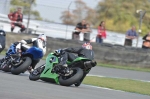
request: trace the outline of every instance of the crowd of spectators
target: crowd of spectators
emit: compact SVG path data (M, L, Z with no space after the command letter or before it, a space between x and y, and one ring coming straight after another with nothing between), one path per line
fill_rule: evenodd
M86 22L86 20L82 20L82 22L78 23L75 28L75 29L72 34L72 39L75 40L80 40L80 34L83 33L83 41L90 42L91 41L90 37L90 33L92 33L92 30L89 23ZM97 31L98 31L96 38L96 42L99 43L103 43L103 39L107 38L106 37L106 34L105 23L103 20L98 27Z
M75 29L72 34L72 39L75 40L80 40L80 34L83 33L83 41L87 42L91 42L92 40L90 39L90 35L92 32L92 30L89 23L86 22L86 20L82 20L82 22L78 23L75 28ZM138 35L139 36L137 32L136 31L136 27L134 26L132 26L131 29L127 30L126 34L125 32L125 37L124 46L132 46L133 42L134 39L138 39ZM95 38L96 38L95 41L95 42L99 44L103 43L103 40L106 39L107 35L106 29L105 26L105 21L101 21L98 27L97 28L97 34ZM150 32L143 37L143 41L142 48L146 48L146 49L150 48Z
M72 39L75 40L80 40L80 35L82 32L83 36L83 41L87 42L91 42L92 40L90 39L90 35L92 32L92 30L89 23L87 23L85 19L83 20L77 24L72 34ZM11 31L12 33L15 27L16 26L21 28L20 31L21 32L25 31L25 29L26 29L24 25L22 25L23 19L22 9L21 8L17 8L17 11L8 14L8 18L12 21L11 24ZM126 32L125 37L124 46L132 46L133 41L134 39L138 39L138 33L136 31L136 27L134 26L132 26L131 29L130 29ZM97 33L96 37L95 42L100 44L103 43L104 39L106 39L107 35L105 25L105 21L101 21L98 27L97 28ZM149 40L150 33L149 33L143 37L143 43L142 48L150 48L150 38Z

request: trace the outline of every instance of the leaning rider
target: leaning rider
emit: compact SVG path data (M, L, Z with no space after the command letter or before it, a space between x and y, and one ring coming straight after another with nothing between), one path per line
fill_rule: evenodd
M92 45L88 42L85 43L81 46L83 47L71 48L67 48L62 50L58 50L54 51L57 53L61 53L60 56L61 54L60 58L61 56L61 62L58 64L56 65L59 67L63 66L61 67L67 67L67 63L65 62L69 61L67 60L72 61L78 57L83 57L93 60L94 58L94 53L92 49ZM78 55L76 57L75 53L76 54ZM75 54L73 54L74 52Z
M43 56L46 52L46 35L42 34L40 34L37 38L33 38L26 40L22 40L14 43L16 52L16 54L19 58L17 59L18 63L20 60L20 58L22 54L22 52L24 52L29 48L31 47L26 44L33 44L31 45L39 48L43 50ZM33 72L33 70L38 62L41 60L39 59L40 60L36 60L32 61L31 67L30 65L28 69L30 73L32 70Z
M89 43L85 43L81 46L83 47L75 48L68 48L61 50L56 50L55 53L60 53L61 61L60 63L56 65L56 68L59 72L59 70L63 70L63 68L67 68L68 67L67 63L68 59L70 61L72 61L78 57L84 57L92 60L93 62L92 61L92 66L96 66L96 61L94 61L94 53L92 49L92 45ZM79 86L80 85L84 78L87 74L89 72L85 73L84 72L83 77L79 80L81 81L79 81L74 85ZM73 53L77 54L77 55L76 57Z

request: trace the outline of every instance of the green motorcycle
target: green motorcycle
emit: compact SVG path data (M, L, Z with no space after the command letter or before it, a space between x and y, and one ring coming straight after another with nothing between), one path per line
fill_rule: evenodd
M68 61L67 64L69 65L66 67L61 67L61 69L57 67L57 65L60 61L61 59L58 55L54 53L50 53L47 57L46 60L46 64L44 64L41 66L37 68L32 72L30 73L29 78L31 80L35 81L39 79L43 80L43 81L59 84L65 86L69 86L74 84L76 86L80 86L80 85L85 77L86 75L87 74L88 74L92 67L96 66L96 62L90 59L89 59L82 57L78 57L74 60L71 62Z

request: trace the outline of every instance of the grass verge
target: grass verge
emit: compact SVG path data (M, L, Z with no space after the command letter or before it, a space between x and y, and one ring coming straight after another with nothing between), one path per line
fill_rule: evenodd
M6 51L4 49L0 54L1 55L5 55L6 53Z
M136 67L126 66L120 66L108 64L104 64L98 63L98 66L112 68L123 69L128 70L141 71L146 72L150 72L150 68L146 68L142 67L144 68L140 67Z
M128 92L139 93L139 94L150 95L150 83L148 82L144 82L135 80L127 79L120 79L114 78L102 77L88 76L84 79L83 83L85 84L92 85L96 86L109 88L111 89L120 90Z

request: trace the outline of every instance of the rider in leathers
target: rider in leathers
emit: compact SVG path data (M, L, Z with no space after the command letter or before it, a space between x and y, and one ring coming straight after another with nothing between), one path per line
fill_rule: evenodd
M16 52L18 53L15 53L19 56L21 56L21 53L24 52L29 48L31 48L26 44L33 44L33 46L37 47L43 50L43 55L45 55L46 51L46 36L43 34L42 34L37 37L39 38L33 38L26 40L22 40L18 42L13 43L16 45ZM32 61L32 63L29 69L29 70L33 71L31 70L34 69L36 65L40 60L36 60Z
M85 43L81 46L83 47L71 48L67 48L62 50L61 52L61 56L59 56L63 58L61 58L61 62L57 65L63 66L66 66L67 64L66 65L67 60L72 61L76 58L79 57L85 57L92 60L94 59L94 53L92 49L92 45L91 47L90 43ZM60 52L57 52L57 50L54 52L58 53ZM78 55L75 55L76 54Z
M94 60L94 51L93 53L92 46L91 47L90 43L85 43L81 46L83 47L75 48L68 48L61 50L57 51L59 50L56 50L55 53L60 53L61 60L59 61L61 61L58 65L57 63L58 70L60 70L64 68L64 67L68 67L66 63L68 60L71 61L72 61L78 57L84 57L89 59ZM79 86L84 78L87 74L88 73L84 73L82 78L81 79L77 84L76 82L77 86ZM93 62L93 66L96 66L96 62L94 61ZM76 54L78 55L75 55Z

